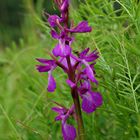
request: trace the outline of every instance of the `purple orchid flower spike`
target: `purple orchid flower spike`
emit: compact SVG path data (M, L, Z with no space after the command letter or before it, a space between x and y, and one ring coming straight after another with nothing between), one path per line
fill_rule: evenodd
M70 109L68 109L55 102L58 106L57 107L53 107L52 110L56 112L58 114L55 118L56 121L61 121L62 131L62 135L64 140L75 140L77 135L79 140L80 139L85 139L84 136L84 128L82 116L82 112L80 111L83 111L89 114L90 113L94 112L98 107L102 105L103 100L101 94L98 92L92 91L92 87L94 87L90 85L93 83L97 84L94 86L98 86L98 82L95 77L96 75L94 66L96 62L95 61L99 56L97 50L94 51L89 53L89 48L87 48L80 53L78 52L75 56L75 53L73 53L71 45L74 40L74 38L73 34L76 33L84 33L91 32L92 30L87 21L81 21L77 26L73 26L73 22L72 21L69 27L69 8L70 0L54 0L54 1L58 7L60 12L60 16L47 14L48 18L48 20L51 30L50 35L51 33L52 38L57 40L58 41L57 45L53 48L51 53L49 53L49 54L52 59L53 60L41 59L37 59L41 64L42 65L37 65L37 70L40 72L47 72L48 74L48 86L47 88L49 92L53 92L56 88L56 83L54 77L52 76L52 72L57 66L62 69L65 74L67 75L67 79L66 82L70 88L74 104ZM77 134L74 126L67 123L69 121L67 121L72 115L75 120L76 120L77 124ZM81 105L79 100L81 97Z
M43 64L45 65L37 65L37 70L40 72L48 72L48 85L47 90L50 92L54 92L54 91L56 88L56 83L52 75L52 72L56 66L55 63L55 61L54 60L50 60L44 59L40 58L42 59L38 59L36 60Z
M74 104L69 110L63 107L53 107L52 110L58 113L58 115L55 119L56 121L61 120L62 126L62 131L63 139L66 140L75 140L76 136L76 131L74 127L66 122L69 117L73 115L74 115Z

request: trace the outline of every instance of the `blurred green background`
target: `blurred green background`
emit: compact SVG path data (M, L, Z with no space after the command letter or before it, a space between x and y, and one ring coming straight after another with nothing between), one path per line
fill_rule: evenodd
M62 140L60 122L55 122L54 119L56 114L50 110L54 105L51 100L59 102L68 107L73 103L70 94L70 90L65 83L66 76L59 68L52 74L55 76L57 83L57 90L52 94L47 92L46 88L47 82L47 74L41 74L36 71L35 66L37 63L35 59L39 57L49 58L47 51L52 49L56 43L50 36L50 30L46 21L42 14L44 10L52 14L58 12L52 0L5 0L0 2L0 140ZM88 20L89 24L93 27L92 33L86 34L79 34L75 37L77 41L72 45L75 51L80 51L88 46L93 51L96 47L100 53L100 57L96 65L96 76L99 82L98 88L93 86L93 90L100 91L103 96L104 101L103 106L93 113L89 115L83 113L86 135L86 140L140 140L140 57L140 5L139 0L71 0L70 14L70 18L74 20L75 24L83 20ZM76 126L76 124L73 120L69 120L72 124Z
M47 1L41 0L20 0L21 1L15 0L4 0L6 1L1 1L0 6L0 36L1 36L0 40L0 44L3 45L10 45L9 43L13 41L17 43L19 43L19 40L20 38L28 40L27 34L29 34L31 30L36 30L38 29L34 28L35 23L34 18L35 15L41 18L42 16L43 10L48 11L51 13L55 12L54 11L52 7L53 5L52 0L45 0ZM33 33L36 34L36 32Z

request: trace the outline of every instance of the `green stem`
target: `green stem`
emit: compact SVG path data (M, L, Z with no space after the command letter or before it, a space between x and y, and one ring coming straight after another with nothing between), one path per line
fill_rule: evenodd
M72 91L71 92L73 100L75 106L76 118L78 126L77 133L78 131L78 140L84 140L84 127L83 123L82 114L80 106L79 95L78 97L77 89L75 88L70 90Z
M83 122L81 109L80 104L78 93L76 86L75 88L71 88L71 93L73 100L75 108L76 118L78 126L77 129L78 140L84 140L84 127ZM70 57L68 56L65 58L67 59L67 63L69 68L68 72L68 76L71 81L75 83L75 69L76 68L72 67ZM65 26L68 27L69 15L69 10L67 10L66 13L66 17Z
M75 88L71 88L71 93L73 100L75 108L76 118L78 126L77 128L78 140L84 140L84 127L83 122L81 109L80 104L78 93L76 86ZM75 69L74 71L71 65L70 58L71 57L67 57L67 61L69 69L69 73L68 74L70 80L75 83Z

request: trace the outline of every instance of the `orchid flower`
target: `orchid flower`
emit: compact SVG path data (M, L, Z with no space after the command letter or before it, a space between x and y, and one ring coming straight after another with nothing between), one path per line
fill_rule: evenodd
M37 65L37 68L39 72L48 72L48 88L47 88L49 92L54 92L54 91L56 88L56 83L53 76L52 75L52 71L55 69L56 65L54 61L55 60L50 60L44 59L40 58L42 59L38 59L36 60L43 64L44 65Z
M74 115L74 105L68 110L65 109L67 108L59 107L53 107L52 110L56 112L57 114L58 112L58 116L54 119L57 121L60 120L62 125L62 132L64 140L74 140L76 137L76 130L72 125L68 124L67 123L68 118L73 115Z
M91 113L96 110L96 108L102 105L102 95L101 97L100 93L89 91L85 92L85 93L81 95L82 99L82 110L86 112L87 113Z

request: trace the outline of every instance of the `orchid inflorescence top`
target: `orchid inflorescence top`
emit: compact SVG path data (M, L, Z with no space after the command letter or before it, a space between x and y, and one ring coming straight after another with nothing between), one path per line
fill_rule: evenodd
M96 83L94 84L98 85L98 82L95 77L95 68L94 70L95 61L99 56L97 51L96 48L93 52L89 52L89 48L84 49L83 51L77 54L73 53L73 51L71 45L74 40L74 38L73 34L78 33L82 33L91 32L92 28L89 26L87 21L83 21L81 22L76 26L74 26L72 21L70 27L68 27L68 18L69 4L69 0L55 0L55 2L59 9L61 13L61 15L60 16L54 15L49 15L48 13L48 22L50 26L51 30L50 35L51 33L52 38L58 40L58 42L50 54L50 55L52 59L48 60L49 59L40 58L36 59L41 63L41 65L37 65L37 68L39 72L47 72L48 74L48 85L47 90L50 92L54 92L56 88L56 82L54 77L53 76L52 72L58 67L62 68L64 72L68 75L68 79L66 79L66 82L71 89L72 90L76 90L78 94L82 101L81 102L81 107L83 111L89 114L96 110L96 108L102 105L102 97L99 92L96 92L92 91L91 83ZM60 120L62 123L62 131L63 139L66 140L74 140L76 137L76 130L73 125L67 124L67 119L71 116L75 118L75 108L74 104L69 108L71 109L68 109L62 106L53 107L52 110L59 114L58 115L55 119L56 121Z

